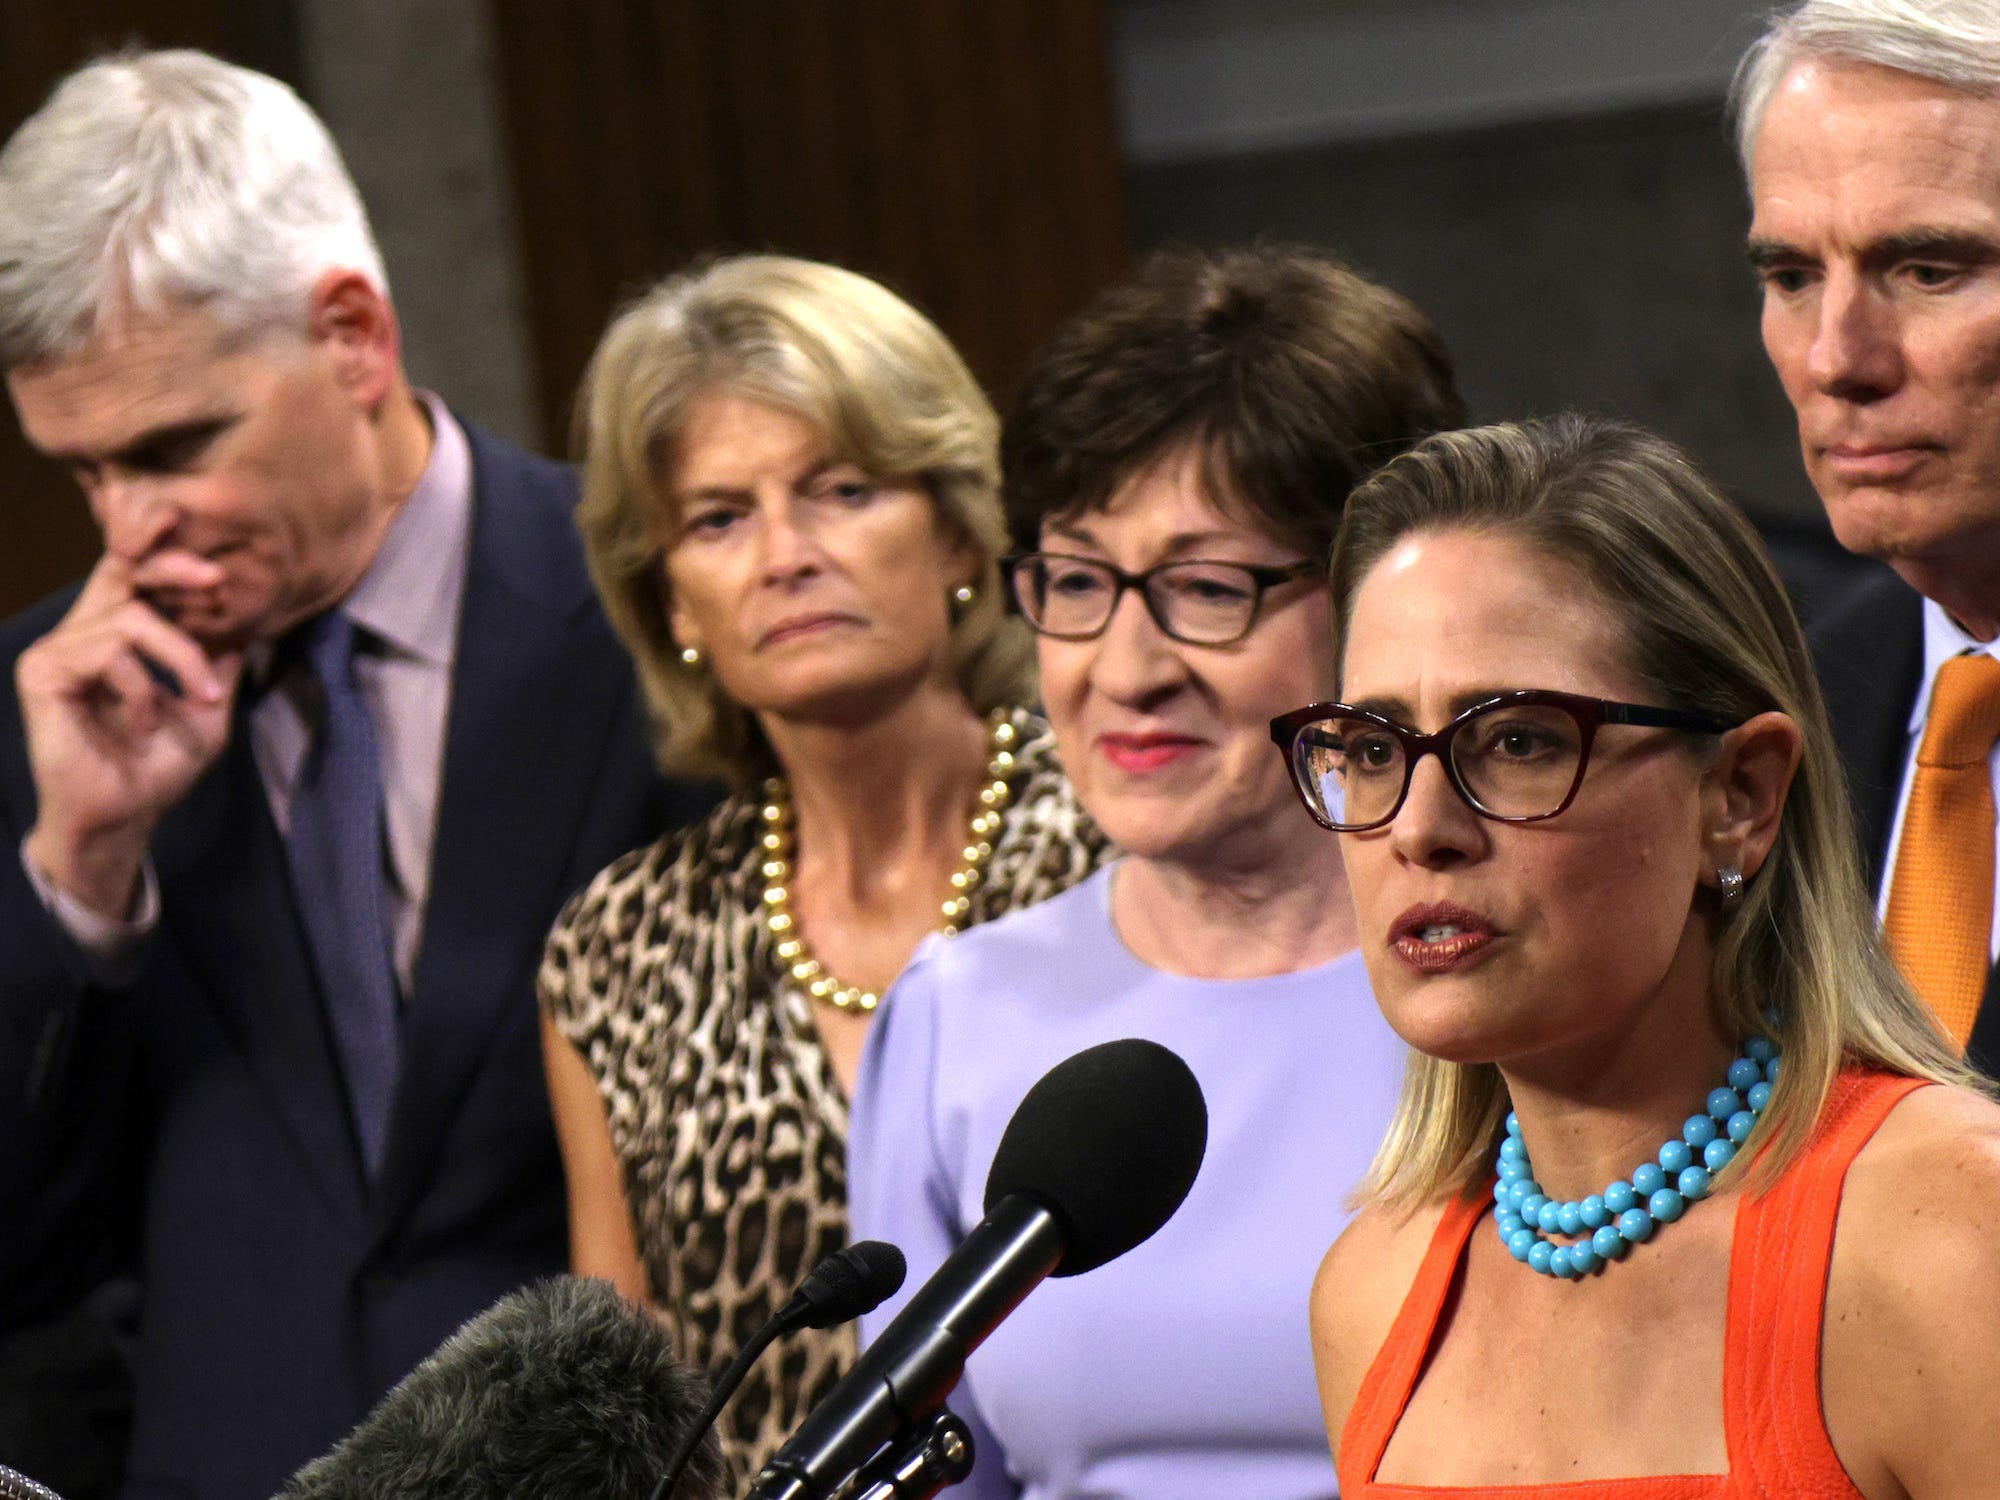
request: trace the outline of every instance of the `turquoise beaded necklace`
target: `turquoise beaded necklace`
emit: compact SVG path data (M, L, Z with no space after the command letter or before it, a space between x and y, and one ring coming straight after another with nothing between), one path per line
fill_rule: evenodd
M1498 1156L1494 1219L1501 1239L1512 1257L1539 1273L1567 1280L1591 1274L1651 1237L1657 1225L1677 1221L1691 1204L1708 1195L1714 1175L1722 1171L1754 1130L1768 1104L1779 1070L1780 1050L1768 1037L1754 1036L1728 1070L1727 1083L1709 1093L1705 1112L1688 1118L1679 1137L1667 1140L1652 1159L1599 1194L1559 1203L1547 1197L1537 1184L1516 1115L1509 1111ZM1586 1236L1569 1245L1553 1245L1544 1235L1558 1231L1567 1236Z

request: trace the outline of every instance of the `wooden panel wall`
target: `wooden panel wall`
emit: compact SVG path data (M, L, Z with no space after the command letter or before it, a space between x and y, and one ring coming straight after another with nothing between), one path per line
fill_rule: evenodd
M289 5L268 0L9 0L0 0L0 139L8 138L67 72L93 55L124 45L199 46L296 83L297 49ZM0 619L87 570L97 553L96 535L73 481L28 449L8 406L0 421Z
M932 314L1000 400L1054 324L1125 267L1129 246L1100 0L567 0L494 0L547 438L556 452L566 448L571 393L611 310L664 272L707 250L774 249L838 262L882 279Z

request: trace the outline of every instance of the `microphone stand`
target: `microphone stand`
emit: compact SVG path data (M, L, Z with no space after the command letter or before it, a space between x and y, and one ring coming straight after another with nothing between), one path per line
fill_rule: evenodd
M929 1500L947 1486L958 1484L971 1472L975 1455L972 1434L959 1417L941 1407L933 1415L892 1444L858 1473L850 1492L854 1500Z
M941 1406L929 1416L907 1428L852 1476L837 1483L834 1492L844 1500L929 1500L946 1487L961 1482L972 1470L975 1454L972 1433L958 1416ZM830 1500L829 1493L816 1489L801 1475L766 1475L761 1476L744 1498L754 1500L767 1495L780 1500Z
M743 1500L830 1500L859 1471L874 1463L884 1441L898 1445L911 1430L924 1431L957 1385L968 1354L1063 1258L1066 1230L1051 1211L1023 1193L998 1202L856 1362L829 1395L816 1405L747 1490Z

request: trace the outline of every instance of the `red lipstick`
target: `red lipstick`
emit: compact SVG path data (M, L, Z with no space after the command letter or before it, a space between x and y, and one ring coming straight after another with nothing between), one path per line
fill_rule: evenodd
M1202 741L1188 736L1156 732L1152 733L1108 733L1099 735L1095 743L1098 750L1118 769L1129 774L1143 774L1164 768L1190 755L1201 746Z

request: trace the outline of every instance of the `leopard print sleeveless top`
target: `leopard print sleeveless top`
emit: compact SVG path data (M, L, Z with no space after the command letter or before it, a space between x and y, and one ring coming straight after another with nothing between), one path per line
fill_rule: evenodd
M733 797L706 820L616 860L567 906L552 934L539 978L542 1005L597 1079L653 1297L684 1360L718 1374L817 1261L846 1243L846 1101L816 1034L809 1000L777 959L761 914L760 798ZM987 921L1061 892L1089 875L1116 853L1078 804L1057 762L1047 723L1024 711L1014 712L1019 744L1010 805L966 924ZM854 1359L852 1327L791 1335L760 1359L722 1417L722 1447L739 1482L748 1480Z

